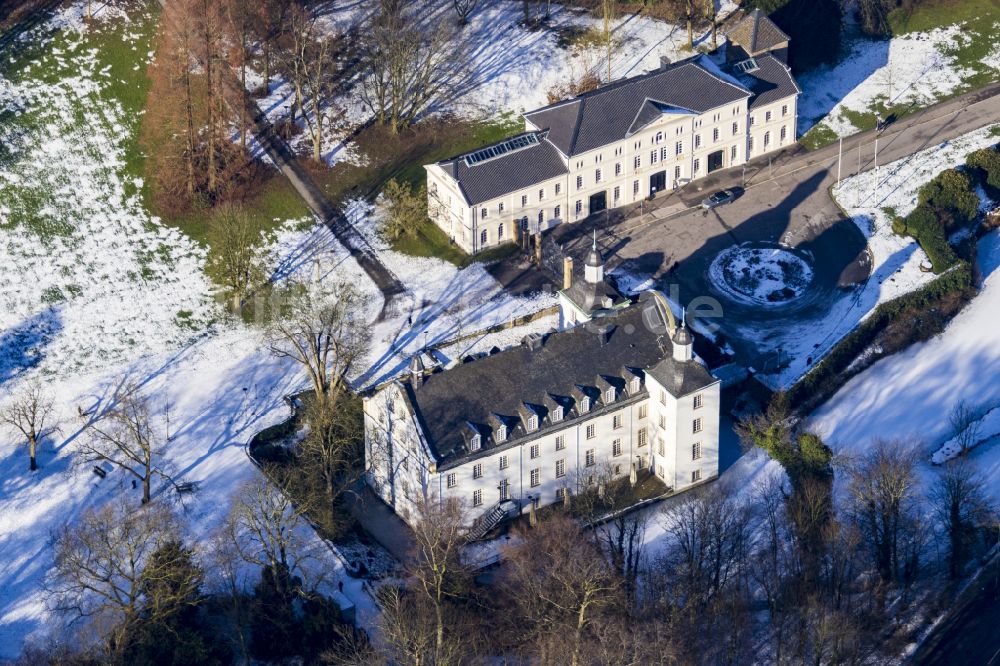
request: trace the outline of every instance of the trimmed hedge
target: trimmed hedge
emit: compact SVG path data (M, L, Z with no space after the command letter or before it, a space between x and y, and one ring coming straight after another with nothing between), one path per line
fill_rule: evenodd
M985 184L997 190L1000 190L1000 152L995 148L984 148L969 154L966 159L967 166L982 173Z
M978 197L972 190L972 183L967 175L955 169L947 169L938 174L934 179L922 186L918 192L918 204L932 210L947 230L966 224L975 219L979 202Z
M905 218L895 218L892 227L895 233L902 235L907 234L916 239L931 261L934 272L940 274L957 262L957 257L945 237L944 228L934 211L924 205L919 205Z
M814 368L791 387L787 393L790 407L804 415L830 397L863 368L848 369L858 356L893 324L906 318L916 319L932 314L939 319L926 324L921 321L913 321L910 338L898 349L882 349L881 357L895 352L918 339L925 339L938 332L957 309L949 313L945 305L965 304L975 295L972 267L967 263L963 262L921 289L879 305L865 321L836 345Z

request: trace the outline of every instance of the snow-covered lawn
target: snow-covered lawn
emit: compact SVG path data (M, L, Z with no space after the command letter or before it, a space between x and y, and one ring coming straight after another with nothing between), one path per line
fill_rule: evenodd
M878 109L920 108L968 88L974 77L982 77L984 72L992 72L995 78L1000 78L1000 48L975 63L965 62L963 51L971 46L974 40L988 40L1000 26L989 18L976 25L956 24L924 32L909 33L889 39L874 40L859 34L856 25L845 25L844 54L836 64L819 68L800 77L799 83L803 93L799 103L799 135L813 128L839 136L847 136L861 129L855 123L860 114L872 114Z
M138 129L139 118L127 114L109 91L113 82L90 42L77 3L29 39L60 25L65 31L24 69L0 76L0 126L0 384L0 406L25 383L38 378L55 399L54 421L60 428L41 448L38 473L28 473L26 452L7 431L0 438L0 659L15 658L28 637L42 639L57 623L46 607L43 585L53 565L52 532L87 509L124 495L137 504L140 497L120 471L99 479L76 453L83 425L79 412L103 408L123 378L140 385L160 413L169 413L169 435L163 462L177 482L197 481L198 491L183 498L154 483L155 501L176 504L192 543L206 544L228 512L235 489L257 473L242 448L252 434L287 417L284 397L304 386L300 369L269 354L259 329L226 316L204 271L205 249L147 212L138 193L141 184L126 163L126 146ZM480 264L461 270L436 259L412 259L381 246L380 256L409 289L390 317L371 326L372 354L354 379L357 385L390 378L417 349L473 333L553 304L554 296L509 298ZM275 232L270 249L274 278L352 282L366 294L371 321L381 309L381 297L359 267L323 227L289 219ZM347 580L344 593L358 606L361 624L373 627L375 610L360 581ZM315 538L334 583L342 570L339 558ZM504 344L520 337L517 331L506 331L481 343ZM368 209L356 205L351 212L372 227ZM146 60L145 50L132 45L138 67ZM120 14L104 20L128 21Z
M775 388L788 387L809 369L809 358L816 362L880 304L921 287L934 278L933 274L922 271L920 265L928 259L912 238L897 236L891 229L890 209L899 215L906 215L916 206L918 189L943 170L964 164L966 154L997 142L991 127L985 127L953 140L945 142L879 168L877 192L875 171L869 171L844 180L833 191L833 196L866 236L873 263L872 275L864 284L845 292L835 301L829 304L828 311L821 322L811 321L805 325L788 327L759 336L761 347L781 354L782 366L780 370L760 377Z
M1000 319L1000 231L995 230L980 241L978 262L985 278L982 290L964 310L936 337L876 363L855 377L809 419L809 424L839 453L862 453L877 439L899 439L918 445L925 454L923 472L928 479L934 472L930 465L930 454L953 436L949 415L956 404L964 402L980 414L1000 405L1000 345L998 339ZM988 481L987 487L996 502L1000 501L1000 438L994 436L967 454ZM987 432L997 419L991 419L982 435L996 434Z
M593 29L602 30L602 22L585 12L552 2L551 21L547 27L536 30L526 30L520 22L524 18L521 3L504 0L487 0L480 3L457 38L469 47L462 52L468 59L467 69L458 88L432 106L432 112L451 112L467 118L493 118L506 112L518 113L548 104L547 93L556 86L564 86L588 73L595 73L607 79L606 52L597 44L560 45L560 35L581 34ZM646 17L627 15L613 21L614 48L610 72L615 79L640 74L659 67L661 55L673 61L688 57L686 28ZM352 143L343 143L343 138L354 128L371 118L372 112L364 103L359 82L350 92L337 98L335 104L344 114L341 127L329 137L324 148L324 159L329 163L364 160ZM371 7L355 0L333 0L319 9L331 34L356 29L370 16ZM273 80L269 95L258 101L273 122L286 116L293 96L292 86L279 78ZM422 17L430 23L456 22L452 0L425 0L422 4ZM292 141L298 149L308 150L308 134L303 132ZM260 73L248 76L248 89L257 90L262 82ZM726 16L735 9L736 3L725 0L721 3L720 16ZM695 44L708 44L708 34L696 34ZM719 42L726 40L720 33Z
M709 269L714 284L724 289L735 298L763 306L785 303L801 295L813 279L813 270L806 260L789 250L773 247L753 247L739 245L723 252L715 259Z

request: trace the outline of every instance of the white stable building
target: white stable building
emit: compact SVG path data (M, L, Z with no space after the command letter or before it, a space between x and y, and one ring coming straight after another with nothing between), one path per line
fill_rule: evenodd
M636 303L622 302L619 294L600 307L582 306L590 315L585 323L570 322L567 330L527 336L521 345L430 373L415 356L408 376L385 386L364 399L367 483L406 522L414 519L414 502L454 497L462 501L474 518L498 517L562 501L591 485L645 471L655 475L668 488L678 492L718 476L720 383L694 355L692 334L683 323L676 325L663 296L649 291ZM583 281L585 293L618 293L604 284L603 260L594 249ZM565 308L579 308L572 285L560 297Z
M574 222L606 209L626 205L787 147L796 141L797 97L801 93L785 61L789 38L761 12L753 11L730 30L725 60L701 55L634 77L612 82L597 89L524 114L525 132L479 150L426 166L429 216L461 249L471 254L515 240L517 232L538 233L566 221Z

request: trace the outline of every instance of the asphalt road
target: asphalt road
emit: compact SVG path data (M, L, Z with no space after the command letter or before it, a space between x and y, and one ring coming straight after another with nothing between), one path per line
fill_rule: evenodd
M772 158L756 159L747 166L745 192L734 202L707 212L697 207L710 192L743 185L744 172L740 167L719 172L635 210L620 211L576 225L561 225L552 232L554 242L579 261L588 249L591 230L597 227L611 267L621 266L630 272L654 278L660 288L669 292L672 286L683 304L705 294L719 300L725 313L719 327L745 364L763 368L775 352L761 347L761 335L793 325L820 324L834 300L851 296L868 277L871 269L864 236L851 220L845 219L829 193L837 179L838 147L836 143L814 152L797 146ZM815 279L804 296L787 304L762 308L734 300L710 282L707 269L720 251L745 242L782 243L812 258ZM995 84L903 117L878 137L878 162L886 164L1000 120L1000 84ZM841 178L873 168L876 135L873 130L844 139Z
M910 662L916 666L948 666L959 664L966 666L1000 666L1000 557L995 557L957 603L951 612L932 632L915 653Z

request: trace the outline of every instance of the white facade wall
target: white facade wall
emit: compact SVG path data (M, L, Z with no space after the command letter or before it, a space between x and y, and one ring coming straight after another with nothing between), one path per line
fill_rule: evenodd
M500 485L506 480L509 498L522 501L522 510L527 510L529 497L540 507L559 502L558 489L568 488L572 497L591 483L630 474L632 464L657 473L657 465L662 466L661 480L676 491L691 485L691 470L700 468L703 482L718 475L719 383L700 391L702 408L694 410L694 394L677 399L666 392L666 405L659 402L661 387L647 375L648 396L620 399L620 406L597 408L591 417L570 419L563 428L544 427L536 437L523 437L507 444L489 446L476 457L469 456L462 464L437 469L410 410L399 405L402 389L396 383L365 400L367 480L377 494L408 522L412 513L412 499L406 496L416 492L427 498L457 498L468 510L471 519L483 514L500 500ZM381 416L389 404L400 422L395 428L387 428ZM702 442L702 459L691 461L691 444L697 436ZM696 436L689 432L694 413L702 418L703 430ZM379 452L386 440L390 441L391 456ZM658 426L660 413L669 427L664 433ZM557 477L557 461L564 462L564 474ZM532 470L538 470L537 485L532 485ZM663 455L658 454L659 439L664 441ZM476 491L481 493L481 504L475 505ZM588 451L593 451L593 464L588 464ZM538 445L538 455L532 458L532 447ZM506 469L501 469L501 458L506 457ZM454 474L454 485L449 487L448 478ZM557 438L562 438L563 448L557 448ZM482 473L476 478L476 466ZM593 437L587 435L592 425ZM621 444L616 456L616 442ZM621 421L615 428L615 417Z
M577 221L591 214L591 195L606 193L606 208L613 208L634 203L649 196L654 183L651 178L662 173L655 183L657 191L670 190L709 174L710 159L714 160L712 171L741 165L750 159L795 143L796 96L789 97L749 113L746 99L718 107L701 114L687 113L667 114L627 139L571 157L562 156L569 173L473 206L467 204L455 181L438 165L427 165L429 213L438 226L465 251L472 254L511 241L514 237L514 226L527 217L527 230L533 234L565 221ZM526 120L526 131L539 130ZM783 126L786 133L785 139L779 138ZM769 144L764 148L765 133ZM764 121L769 111L772 119ZM753 150L748 150L752 136Z

